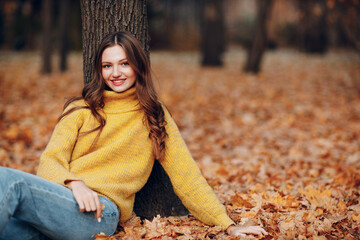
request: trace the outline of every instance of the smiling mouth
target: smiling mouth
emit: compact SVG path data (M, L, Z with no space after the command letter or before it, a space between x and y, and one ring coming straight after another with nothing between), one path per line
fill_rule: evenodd
M122 80L118 79L115 79L117 80L112 80L110 81L114 84L112 85L118 86L122 85L123 83L124 85L125 79L120 79Z

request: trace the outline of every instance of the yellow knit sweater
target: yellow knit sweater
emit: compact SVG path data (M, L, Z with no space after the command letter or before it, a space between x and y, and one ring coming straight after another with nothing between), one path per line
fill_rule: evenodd
M132 213L135 195L145 184L151 172L154 161L154 157L152 153L152 143L148 136L148 130L143 121L144 114L139 105L135 89L132 88L123 93L104 91L105 101L104 111L106 118L106 124L97 142L89 152L90 147L97 133L95 132L81 136L77 139L78 134L98 127L98 123L93 117L88 109L76 110L62 119L56 126L49 142L41 157L37 175L63 185L66 180L82 180L89 188L110 199L120 208L121 217L120 222L129 219ZM204 178L195 162L192 158L182 138L176 125L164 107L167 134L165 157L161 164L169 176L173 185L174 190L188 210L197 218L205 223L212 225L221 225L224 229L233 223L226 213L225 207L221 204ZM84 101L80 100L70 105L65 111L75 106L85 106Z

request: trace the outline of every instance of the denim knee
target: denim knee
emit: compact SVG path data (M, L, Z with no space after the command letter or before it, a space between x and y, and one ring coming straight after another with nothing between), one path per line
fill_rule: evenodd
M12 173L11 175L11 173L12 169L4 167L0 167L0 185L4 186L9 187L10 184L15 180L19 182L19 180L22 178L14 178Z
M10 168L2 167L0 165L0 179L3 181L0 181L0 182L4 182L4 179L5 181L8 177L7 178L8 173L8 169Z
M21 171L9 168L4 167L0 167L0 186L4 186L6 188L13 187L15 186L11 186L14 184L23 182L24 179L22 178L20 174L16 174L17 172L21 173Z

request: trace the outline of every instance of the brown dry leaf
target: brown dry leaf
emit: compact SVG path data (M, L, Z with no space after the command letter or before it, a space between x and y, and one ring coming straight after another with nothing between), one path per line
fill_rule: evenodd
M238 207L253 208L254 206L248 201L244 199L238 194L235 195L231 197L231 203L234 205L232 206Z
M353 220L360 223L360 214L358 215L353 214L352 216L352 220Z
M304 190L299 190L300 193L304 194L309 202L313 205L317 207L325 206L329 204L330 199L332 192L331 190L323 190L323 191L316 189L312 187L309 187Z
M344 201L340 200L337 205L337 208L341 210L346 210L347 208L346 203Z
M218 174L224 176L228 176L229 174L229 172L227 171L225 166L221 166L217 169L216 174Z
M297 233L295 223L292 218L287 220L279 222L279 229L282 235L289 239L294 239Z
M134 227L132 228L128 227L124 227L124 230L126 234L123 238L123 239L130 240L135 240L140 239L144 237L146 233L146 229L142 227Z
M19 134L19 129L17 125L13 124L12 124L9 129L6 130L4 136L7 139L11 142L16 141L20 133Z
M127 228L139 227L141 224L141 219L133 212L130 219L125 222L121 224L122 227Z
M151 239L153 239L164 235L169 234L169 229L166 229L165 226L166 225L165 221L161 219L160 215L159 215L152 220L153 221L146 220L144 221L144 225L146 229L146 238Z

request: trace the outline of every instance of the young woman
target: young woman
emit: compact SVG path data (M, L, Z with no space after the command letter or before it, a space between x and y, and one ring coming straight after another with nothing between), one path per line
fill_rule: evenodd
M237 227L226 213L225 207L221 204L204 178L189 152L176 125L164 106L159 102L152 81L149 62L139 42L130 33L120 32L106 36L98 47L94 67L94 79L83 88L82 97L72 99L65 104L64 111L40 160L37 176L6 168L0 168L0 239L91 239L93 234L103 232L109 235L113 234L119 221L127 221L132 214L135 194L144 186L150 174L155 158L159 161L171 179L175 191L189 211L197 218L207 224L222 226L230 235L237 236L245 234L266 234L265 230L257 226L249 227Z

